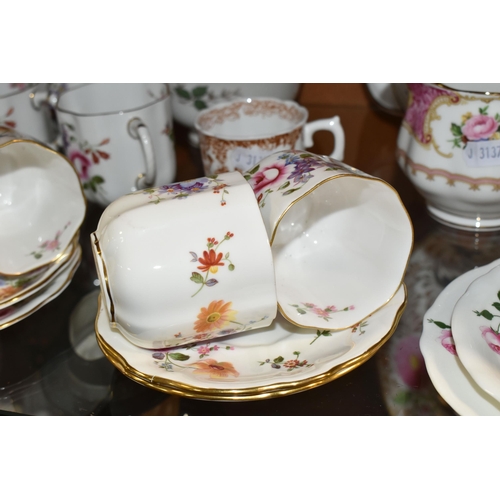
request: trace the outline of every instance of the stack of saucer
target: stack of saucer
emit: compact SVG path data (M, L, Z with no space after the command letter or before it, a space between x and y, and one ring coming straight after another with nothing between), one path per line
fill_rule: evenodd
M78 177L72 165L65 157L35 141L13 137L4 133L0 138L0 174L2 179L0 189L0 329L4 329L26 317L60 294L70 282L81 260L82 251L79 242L79 230L85 216L86 204Z
M500 258L485 266L476 268L461 275L445 288L424 316L420 346L430 378L440 394L459 415L500 415Z
M138 191L116 200L106 208L91 239L101 290L96 326L97 341L107 358L124 374L147 387L188 397L221 400L247 400L281 396L313 388L337 378L365 362L393 333L408 299L403 279L413 242L413 229L408 215L396 191L385 182L339 162L302 151L291 150L270 155L244 175L236 171Z

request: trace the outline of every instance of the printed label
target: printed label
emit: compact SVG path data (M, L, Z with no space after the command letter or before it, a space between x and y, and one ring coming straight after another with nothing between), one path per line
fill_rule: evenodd
M472 141L468 142L462 152L464 160L468 167L474 167L472 168L483 167L500 166L500 140L488 140L486 141Z
M230 151L229 155L229 168L236 169L242 171L249 170L262 160L271 154L274 151L265 150L255 147L250 149L238 147Z

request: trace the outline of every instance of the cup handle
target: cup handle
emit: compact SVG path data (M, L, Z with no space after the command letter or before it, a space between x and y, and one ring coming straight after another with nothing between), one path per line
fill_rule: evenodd
M147 126L138 118L134 118L128 122L128 130L130 135L135 139L139 139L145 160L145 173L139 174L136 180L136 188L139 190L154 186L153 185L156 177L156 169L154 153L151 138Z
M343 161L345 146L345 136L344 131L338 116L335 117L313 121L305 124L304 129L304 147L307 148L312 147L314 143L313 139L313 135L316 131L323 130L328 130L334 135L334 150L329 156L339 161Z

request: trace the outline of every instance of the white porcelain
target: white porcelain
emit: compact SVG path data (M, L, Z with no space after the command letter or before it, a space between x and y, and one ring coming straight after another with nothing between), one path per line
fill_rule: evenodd
M246 172L266 157L275 152L292 149L304 149L313 146L313 134L320 130L327 130L334 135L334 150L329 155L341 161L344 155L345 141L344 131L338 116L314 121L307 123L308 110L294 102L268 98L248 98L215 105L199 113L194 124L199 135L200 147L204 170L206 175L236 170Z
M315 331L297 328L279 315L271 326L250 332L241 333L225 338L167 350L146 350L131 344L115 329L111 327L102 302L96 321L96 333L98 342L105 355L120 371L133 380L147 387L185 397L212 400L231 400L235 401L256 400L285 396L314 388L340 377L356 368L373 356L392 335L406 306L406 289L403 284L398 292L386 306L375 313L358 327L333 333L326 329Z
M284 317L298 326L312 328L344 329L355 325L390 301L402 283L413 244L413 230L411 220L397 192L386 182L332 159L301 151L287 151L270 155L245 175L254 190L271 243L274 261L279 308Z
M430 84L408 84L409 100L397 141L397 158L400 166L426 201L429 212L435 219L447 225L473 231L499 229L500 223L500 84L461 84L450 83L442 85Z
M104 207L121 196L142 188L166 184L174 180L176 173L176 163L173 133L173 122L170 91L166 84L156 83L124 83L118 84L105 83L81 85L71 88L60 95L56 107L57 120L61 131L65 153L74 164L78 172L88 199Z
M452 329L452 315L457 302L473 281L500 264L500 259L487 265L474 269L463 274L451 282L439 295L433 304L426 312L423 319L423 329L420 341L420 348L424 358L427 371L434 386L446 402L460 415L500 415L500 403L477 384L466 369L457 353L454 337L455 333Z
M35 106L33 100L36 93L45 90L46 84L22 83L0 83L0 128L6 127L17 131L24 135L29 136L46 144L50 144L54 140L52 119L48 108L44 103L40 103L40 106Z
M498 401L500 400L500 264L471 283L467 290L457 302L453 312L451 325L458 355L464 366L479 386Z
M0 274L20 276L34 271L57 261L61 258L79 230L86 212L86 201L77 175L72 165L64 156L40 143L28 140L14 138L9 134L0 135Z
M0 310L0 330L4 329L26 318L57 297L67 288L80 264L82 256L82 251L79 244L76 251L69 261L64 265L48 283L31 296L21 301Z
M57 261L42 268L34 272L19 276L7 277L0 275L0 310L10 306L36 293L52 279L64 266L73 256L79 246L78 241L79 232L74 239L65 250L65 251Z
M171 83L173 112L175 120L187 127L193 128L198 113L204 109L219 103L241 98L270 97L287 100L293 100L297 95L300 85L299 83Z
M367 83L366 85L371 95L378 104L386 111L391 114L400 115L404 114L408 100L408 89L406 83Z
M132 342L146 348L169 347L231 334L236 332L268 326L276 315L277 309L273 262L268 237L252 189L238 171L210 178L201 178L142 191L118 199L104 211L96 231L91 236L93 250L110 321Z

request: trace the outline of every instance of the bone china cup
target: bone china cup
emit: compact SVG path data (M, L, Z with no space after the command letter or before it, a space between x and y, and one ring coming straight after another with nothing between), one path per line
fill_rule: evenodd
M86 202L77 173L66 157L38 142L24 138L12 131L4 131L0 136L0 275L22 277L23 281L41 273L61 259L77 234L83 221L86 211Z
M176 173L171 96L167 85L160 83L95 83L74 87L61 94L56 105L56 113L65 153L75 166L80 176L87 198L105 207L119 197L143 188L167 184L173 181Z
M272 256L267 233L252 189L238 171L209 178L205 177L137 192L120 198L108 206L102 215L96 231L91 236L93 251L110 322L131 342L143 348L165 348L205 340L270 325L277 313L277 305Z
M327 118L306 123L308 118L308 110L294 102L268 98L247 98L219 104L202 111L197 117L195 125L199 135L201 155L206 175L236 170L244 173L264 158L275 152L290 149L301 149L313 146L313 134L319 130L327 130L334 135L334 149L330 155L339 160L343 159L345 139L339 117Z
M450 226L475 231L500 229L500 84L427 84L408 84L409 98L397 141L397 156L399 165L425 199L429 213L440 222Z
M332 159L300 151L287 151L270 155L244 175L253 188L270 238L275 268L278 305L284 317L298 326L326 330L336 330L354 327L390 301L402 283L413 243L413 228L407 212L396 190L386 182Z

